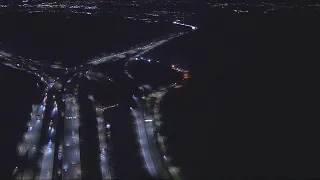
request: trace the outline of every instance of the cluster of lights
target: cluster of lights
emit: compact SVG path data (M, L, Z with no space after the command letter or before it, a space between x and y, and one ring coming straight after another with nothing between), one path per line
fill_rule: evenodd
M24 4L19 5L20 7L29 8L47 9L82 9L91 10L95 10L99 9L99 7L95 5L86 4L80 3L82 4L74 4L77 2L70 3L72 2L61 2L59 3L55 2L49 3L33 4L35 5L30 4L26 4L27 2Z

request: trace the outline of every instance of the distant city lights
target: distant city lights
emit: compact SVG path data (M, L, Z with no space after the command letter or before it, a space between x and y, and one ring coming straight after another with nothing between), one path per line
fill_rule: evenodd
M199 29L195 26L190 25L182 23L180 23L180 20L177 20L172 23L183 26L192 28L192 30L196 30Z

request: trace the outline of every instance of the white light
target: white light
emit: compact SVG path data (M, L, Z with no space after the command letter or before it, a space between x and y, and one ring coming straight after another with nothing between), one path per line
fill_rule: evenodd
M145 122L152 122L154 120L145 120Z

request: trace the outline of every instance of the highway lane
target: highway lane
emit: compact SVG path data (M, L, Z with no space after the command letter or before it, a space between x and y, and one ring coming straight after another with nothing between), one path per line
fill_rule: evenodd
M105 127L106 133L106 140L107 146L106 151L108 155L108 162L110 174L113 180L114 179L118 179L118 175L116 174L115 161L115 156L112 139L111 126L111 122L106 115L106 112L113 108L119 107L117 103L116 105L114 105L102 108L104 111L103 116L102 116L104 120Z
M112 146L115 168L116 178L125 180L138 179L152 179L150 175L149 175L144 167L144 163L140 155L139 150L139 145L136 139L135 128L133 122L133 118L130 114L129 107L121 103L118 107L111 108L106 110L104 118L111 124L110 132L111 130L111 142L108 138L108 141Z
M148 108L153 108L151 112L149 111L148 115L154 121L155 131L154 133L156 137L158 148L155 149L160 150L160 154L161 154L163 158L162 158L165 163L165 165L173 180L180 180L182 179L181 174L180 167L175 166L172 162L172 158L170 156L167 152L167 148L165 144L165 139L168 138L164 136L160 133L161 127L163 123L161 119L160 110L160 104L162 100L162 99L167 92L168 90L167 88L163 88L153 92L146 97L145 98L146 104L150 107ZM175 88L175 85L172 85L168 88L172 87ZM155 97L155 101L153 103L152 101Z
M49 126L47 130L48 137L48 141L47 144L42 151L43 151L42 163L40 168L40 179L53 179L53 175L54 171L53 172L54 165L55 149L55 145L57 144L55 136L56 136L56 130L58 118L58 106L56 100L55 95L53 95L53 104L52 109L50 115L50 121L48 125Z
M26 156L29 158L24 160L26 164L25 167L18 168L14 169L15 174L19 176L19 175L15 173L22 173L22 179L35 178L37 177L40 170L38 167L38 163L41 156L42 147L45 136L42 135L44 131L43 131L46 125L45 121L47 120L50 106L47 102L48 102L48 94L45 94L43 99L40 104L32 106L31 120L27 124L28 129L24 136L23 142L19 144L17 148L19 156ZM41 161L39 165L41 167Z
M79 135L79 128L80 124L79 119L79 108L76 97L75 96L71 94L67 94L65 98L65 108L64 131L64 135L63 150L62 148L63 154L63 166L62 179L73 179L71 180L81 179L81 167L80 158Z
M115 169L114 158L114 151L112 142L111 129L111 122L108 116L106 116L107 111L111 110L112 108L116 108L120 105L119 104L109 105L111 106L106 106L100 105L100 103L95 101L95 99L93 95L88 95L88 98L93 104L96 116L97 128L99 142L100 156L100 167L102 174L102 179L118 179L116 175Z
M134 99L137 104L138 108L137 110L131 108L132 113L135 118L135 122L137 130L137 134L140 145L142 156L144 160L146 167L147 170L152 177L156 178L167 179L171 179L171 178L161 157L161 155L157 147L155 135L155 128L153 120L151 116L145 116L147 115L145 111L144 103L138 98L134 96L133 97Z
M54 98L57 103L57 109L51 112L52 118L54 118L55 126L54 136L55 148L54 158L53 165L53 179L58 180L62 180L62 175L61 177L62 169L62 143L64 128L64 104L62 100L62 93L60 92L56 92L53 94L55 94Z
M95 101L95 97L91 95L87 97L92 101L96 115L97 129L98 133L99 145L100 155L99 153L100 161L100 167L102 179L105 180L114 179L112 171L115 171L109 167L109 158L110 157L109 150L110 146L107 141L107 138L110 138L110 132L108 132L109 128L110 128L110 124L107 124L104 117L104 108L99 106L98 105Z
M31 159L35 152L39 143L39 139L42 126L43 115L45 110L45 106L42 104L40 105L33 105L32 107L32 111L30 115L31 116L31 120L27 123L28 131L24 134L24 138L21 144L18 145L18 154L21 156L25 155L28 151L29 152L28 155L29 159Z
M38 179L48 179L48 180L52 179L53 171L54 151L55 153L55 143L50 140L46 146L44 147L42 161L41 165L40 178Z
M109 149L107 142L107 133L107 125L104 120L103 115L104 110L102 108L98 107L96 107L95 112L96 110L98 128L98 132L100 153L100 167L102 175L102 179L105 180L113 179L114 177L113 178L110 171L109 162L109 158L110 154L108 154L108 147ZM110 129L110 125L108 123L109 127Z
M148 141L145 128L144 125L143 118L139 110L135 110L131 108L132 114L134 116L136 128L137 128L136 133L137 131L137 139L140 147L141 155L143 159L145 167L148 172L151 176L152 177L157 177L157 173L156 170L155 165L151 156L150 150L149 148ZM137 102L138 106L140 105Z
M102 179L100 161L99 137L98 130L97 128L98 124L96 120L96 114L93 103L88 99L88 92L89 90L86 85L87 81L83 79L79 81L74 81L76 87L78 82L79 82L79 91L78 95L79 101L79 110L81 118L80 117L81 122L80 131L80 139L81 137L80 145L81 155L80 157L82 162L81 170L82 168L83 173L81 178L89 180L94 179Z

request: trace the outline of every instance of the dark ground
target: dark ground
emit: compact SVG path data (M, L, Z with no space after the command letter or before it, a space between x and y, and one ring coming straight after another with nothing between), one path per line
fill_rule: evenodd
M319 27L316 23L316 17L304 14L283 13L269 16L251 16L243 15L230 17L225 16L212 18L206 25L197 32L182 40L184 45L174 51L185 52L178 55L177 59L183 58L188 62L193 77L185 87L169 94L164 102L164 115L170 123L172 140L171 144L187 179L275 179L294 178L301 179L308 177L320 177L319 164L320 159L318 142L319 132L319 127L316 96L317 92L317 43L319 39Z

